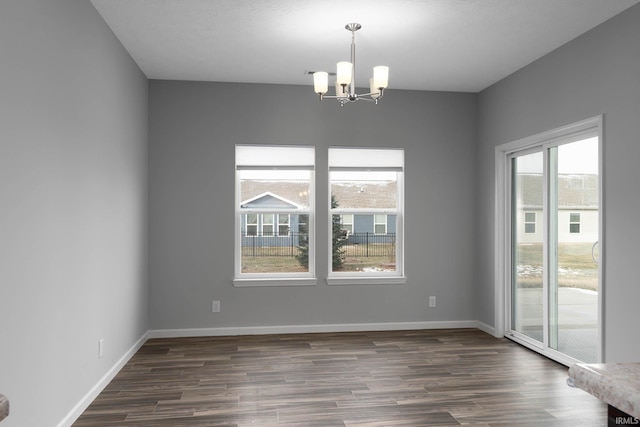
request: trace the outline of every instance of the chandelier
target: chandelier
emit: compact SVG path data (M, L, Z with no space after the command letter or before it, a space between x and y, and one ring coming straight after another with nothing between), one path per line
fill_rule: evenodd
M355 32L361 29L361 25L357 23L350 23L345 25L345 29L352 32L351 53L351 62L343 61L337 63L337 68L335 88L336 96L326 96L328 89L328 73L323 71L313 72L314 88L314 92L319 95L320 100L326 99L337 99L342 107L346 102L353 102L361 100L371 101L377 104L379 99L382 98L384 91L388 84L388 77L389 67L385 66L375 66L373 69L373 76L369 81L369 93L359 94L354 93L356 89L355 74L356 67L355 58Z

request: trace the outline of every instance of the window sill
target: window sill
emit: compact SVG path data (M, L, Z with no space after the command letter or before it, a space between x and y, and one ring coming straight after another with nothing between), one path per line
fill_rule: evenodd
M234 287L266 287L289 286L312 286L317 284L317 278L305 278L300 277L296 278L237 278L233 280Z
M390 276L386 277L382 276L374 276L342 277L337 277L333 276L326 279L328 285L390 285L405 284L408 279L404 276Z

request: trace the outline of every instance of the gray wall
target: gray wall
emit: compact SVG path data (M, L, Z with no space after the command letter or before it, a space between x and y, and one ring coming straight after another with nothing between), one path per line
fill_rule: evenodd
M319 102L310 87L165 81L150 81L150 247L150 323L152 329L195 328L453 320L474 320L476 315L473 303L473 244L475 210L474 181L476 174L476 94L388 91L378 107L365 102L341 107L330 100ZM314 287L233 288L234 267L234 144L300 144L317 146L317 272L320 279ZM406 164L406 273L409 281L404 285L330 286L323 280L327 270L327 148L331 145L405 148ZM221 313L211 313L211 300L221 300ZM427 309L428 295L438 296L436 309Z
M10 399L11 413L2 427L56 426L147 329L146 244L146 186L147 80L88 1L68 0L3 0L0 9L0 288L0 391ZM97 341L105 339L105 355L99 360Z
M640 228L637 223L640 201L638 186L640 182L640 65L640 6L636 6L544 57L482 92L479 97L478 214L476 299L479 303L477 315L480 321L494 325L494 277L493 273L494 211L494 146L604 113L604 237L604 291L605 361L637 360L640 349L640 342L637 327L640 323L640 290L637 267L640 256Z

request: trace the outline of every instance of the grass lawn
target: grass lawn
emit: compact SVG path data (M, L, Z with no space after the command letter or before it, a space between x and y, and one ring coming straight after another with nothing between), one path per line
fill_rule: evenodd
M243 256L242 261L242 273L273 273L296 272L307 272L308 268L301 265L300 264L295 257L277 256L279 257L251 257Z
M598 273L597 266L591 257L591 244L575 243L577 244L560 244L558 256L559 268L558 281L560 287L574 287L593 290L598 290ZM542 287L542 244L523 244L518 247L517 255L519 268L518 281L518 287ZM242 273L251 273L308 272L307 268L302 266L295 257L287 256L264 256L258 257L242 256ZM370 257L358 256L346 256L343 266L339 271L350 272L358 272L366 269L382 271L395 271L395 258L391 256L374 256Z
M592 244L588 243L560 243L558 249L558 283L560 287L574 287L593 290L598 290L598 265L593 261L591 252ZM542 244L520 244L517 249L518 281L518 287L542 287L542 265L543 261Z
M395 263L395 257L383 256L381 257L374 256L370 257L346 257L341 269L335 271L348 272L359 272L367 270L372 271L395 271L396 268Z
M297 272L306 272L309 270L300 264L294 256L249 256L250 252L242 256L242 273L274 273ZM346 255L342 268L338 271L347 272L355 272L364 271L365 269L381 271L395 271L395 256L350 256Z
M592 258L591 251L592 243L561 243L558 248L559 266L569 266L574 269L593 269L597 267ZM518 248L518 264L530 265L534 267L542 267L543 256L542 255L542 244L520 244Z
M243 257L242 262L242 273L270 273L293 272L308 272L307 268L302 266L294 257ZM347 272L351 271L355 272L362 271L366 268L372 269L376 268L382 271L395 271L395 262L388 257L369 257L367 258L346 258L341 271Z

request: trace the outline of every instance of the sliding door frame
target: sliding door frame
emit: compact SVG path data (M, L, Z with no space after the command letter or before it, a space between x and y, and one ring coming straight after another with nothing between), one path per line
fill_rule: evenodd
M494 336L504 338L510 329L511 283L512 276L511 255L512 232L511 219L511 160L513 154L534 151L538 147L544 151L549 147L561 145L568 139L578 138L583 135L594 134L598 136L599 188L599 224L598 297L598 362L605 361L604 346L604 325L603 306L605 290L604 277L605 244L604 239L603 148L603 116L599 115L594 117L495 147L495 221L494 226L495 236L495 249L494 270L495 278L494 301L495 306L494 323ZM532 340L526 340L515 338L517 342L567 366L576 362L576 360L545 345L541 347ZM544 305L544 316L548 315L548 300ZM545 327L544 340L548 345L548 331ZM545 224L544 229L546 234L549 226ZM547 165L547 155L545 154L545 168ZM548 257L545 250L545 264ZM546 277L544 286L548 286ZM545 189L545 203L547 198Z

